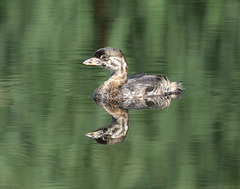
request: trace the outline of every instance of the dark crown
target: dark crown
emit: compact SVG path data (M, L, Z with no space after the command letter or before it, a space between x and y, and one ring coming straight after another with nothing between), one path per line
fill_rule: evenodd
M96 51L93 55L93 57L99 58L103 55L106 55L110 57L120 57L120 58L124 57L124 55L121 50L117 49L118 48L108 47L104 47L106 48L101 48Z

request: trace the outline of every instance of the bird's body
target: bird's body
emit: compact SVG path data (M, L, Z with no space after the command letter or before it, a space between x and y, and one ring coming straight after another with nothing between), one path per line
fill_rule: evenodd
M83 62L83 64L88 65L93 65L108 69L112 72L110 78L97 88L93 96L94 99L106 99L112 101L120 101L124 99L143 98L160 95L165 95L180 94L183 90L181 83L177 82L170 82L165 76L160 75L137 74L130 76L127 75L128 69L126 60L122 52L118 49L110 47L106 47L98 50L94 53L93 57Z

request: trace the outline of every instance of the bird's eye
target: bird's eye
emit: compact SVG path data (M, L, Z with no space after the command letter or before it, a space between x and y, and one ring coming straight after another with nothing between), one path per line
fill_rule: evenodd
M103 128L103 131L104 133L108 131L108 129L107 128Z
M106 59L107 57L107 55L103 55L99 58L102 59Z

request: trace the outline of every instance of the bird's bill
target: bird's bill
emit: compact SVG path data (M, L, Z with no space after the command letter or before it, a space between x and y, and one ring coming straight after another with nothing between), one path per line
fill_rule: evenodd
M86 65L92 65L99 66L100 64L100 59L98 58L91 57L93 58L90 58L84 61L83 64Z
M92 138L98 138L102 137L102 132L97 130L98 131L93 131L85 134L85 136Z

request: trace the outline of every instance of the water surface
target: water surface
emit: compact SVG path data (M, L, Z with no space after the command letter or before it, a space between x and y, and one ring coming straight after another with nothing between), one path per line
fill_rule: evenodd
M3 0L0 4L0 148L0 188L7 188L159 188L240 188L240 127L240 108L239 104L240 82L240 30L240 3L234 0L227 3L223 1L156 1L152 0L134 1L88 1L84 0L74 1L9 1ZM163 74L173 81L182 81L185 89L181 98L172 101L168 108L147 110L129 110L129 129L126 138L122 143L114 145L102 145L83 135L110 123L111 116L90 98L95 89L109 77L108 70L84 66L82 62L91 56L94 51L103 46L112 46L121 49L126 56L129 66L129 74L138 73Z

